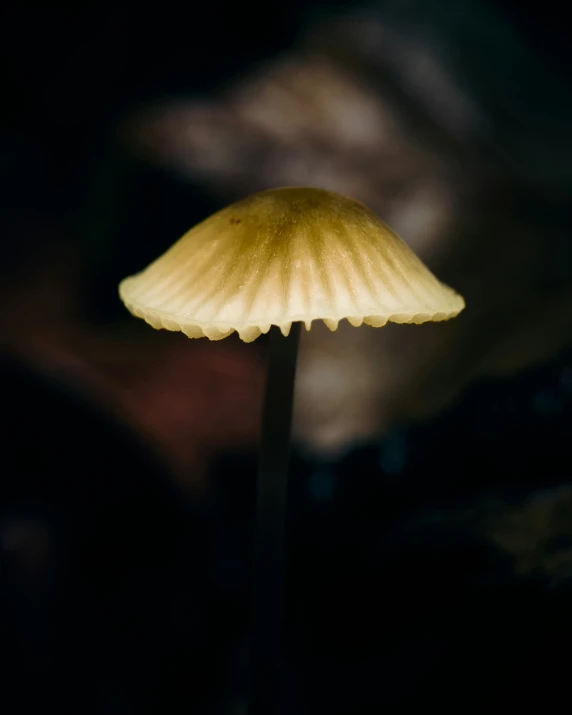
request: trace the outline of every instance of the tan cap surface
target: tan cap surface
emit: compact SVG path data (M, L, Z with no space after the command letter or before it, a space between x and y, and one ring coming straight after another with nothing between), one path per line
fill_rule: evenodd
M206 336L212 340L222 339L236 330L243 341L250 342L276 324L287 335L293 321L303 321L309 330L313 320L322 319L330 329L335 330L340 320L347 318L352 325L367 324L379 328L388 322L411 323L446 320L457 315L465 307L464 298L438 280L404 242L370 210L355 200L317 188L279 188L252 195L216 213L190 230L165 253L140 273L121 282L119 289L121 298L130 311L156 328L180 331L193 338Z

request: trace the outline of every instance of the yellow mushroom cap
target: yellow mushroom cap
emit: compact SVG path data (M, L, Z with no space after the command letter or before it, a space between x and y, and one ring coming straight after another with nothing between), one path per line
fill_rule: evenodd
M214 214L190 230L166 252L139 274L125 279L119 286L120 296L129 310L156 328L180 331L193 338L205 336L212 340L222 339L236 330L243 341L250 342L276 324L286 336L293 321L303 321L309 330L313 320L322 319L332 331L344 317L354 326L366 324L379 328L388 322L411 323L446 320L455 316L465 307L463 298L436 278L401 238L360 202L325 190L293 187L269 190L252 195Z

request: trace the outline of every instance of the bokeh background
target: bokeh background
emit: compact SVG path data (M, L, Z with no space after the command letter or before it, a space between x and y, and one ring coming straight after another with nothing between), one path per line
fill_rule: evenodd
M4 11L2 110L0 117L2 451L0 465L0 711L8 715L46 710L101 715L137 713L246 713L249 580L253 493L267 342L264 336L247 346L234 335L217 343L156 331L130 316L117 298L118 281L148 264L197 221L247 193L282 185L311 185L346 193L367 203L400 233L439 277L466 296L467 311L447 324L326 329L316 325L302 339L298 377L291 484L284 661L284 713L395 713L422 707L457 713L479 706L498 713L533 706L548 714L569 699L572 575L572 247L572 99L570 31L558 3L501 0L247 3L224 1L130 7L104 1L63 8L22 2Z

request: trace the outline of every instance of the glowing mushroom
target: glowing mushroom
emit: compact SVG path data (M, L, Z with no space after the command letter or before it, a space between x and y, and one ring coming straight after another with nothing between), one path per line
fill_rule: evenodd
M182 332L192 338L222 339L236 331L243 341L250 342L277 325L271 334L258 486L257 529L254 594L254 652L255 680L253 713L275 713L278 690L280 632L283 583L283 546L289 442L299 327L302 322L309 331L313 320L322 320L333 331L344 318L356 327L364 323L379 328L388 322L419 323L451 319L464 309L464 299L437 279L403 241L369 209L353 199L315 188L283 188L257 193L218 212L190 230L164 254L142 272L121 282L119 294L129 310L156 328Z
M181 331L191 338L206 337L215 341L237 331L242 340L250 342L276 324L286 336L293 322L303 322L309 330L313 321L321 318L332 331L344 317L354 326L366 324L379 328L388 322L411 323L450 319L465 307L462 297L438 281L402 240L372 212L359 202L331 192L313 188L283 188L258 193L221 210L190 230L164 254L138 275L125 279L120 286L120 295L130 311L156 328Z

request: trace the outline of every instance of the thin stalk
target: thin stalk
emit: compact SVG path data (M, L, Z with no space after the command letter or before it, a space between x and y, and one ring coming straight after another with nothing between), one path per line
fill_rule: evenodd
M285 545L288 469L295 376L300 330L300 323L293 323L289 336L285 339L277 328L272 328L270 335L270 349L263 416L259 470L258 476L253 581L253 626L251 650L251 661L253 672L253 685L251 715L277 715L280 709L281 638L283 618Z

